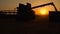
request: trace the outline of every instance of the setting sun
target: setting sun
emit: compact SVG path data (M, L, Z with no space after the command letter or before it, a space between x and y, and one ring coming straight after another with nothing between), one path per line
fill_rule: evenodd
M36 15L48 15L49 14L49 10L46 8L41 8L37 9L36 13L35 11Z
M48 9L44 8L43 8L39 10L39 13L42 15L48 15L49 11L48 13Z

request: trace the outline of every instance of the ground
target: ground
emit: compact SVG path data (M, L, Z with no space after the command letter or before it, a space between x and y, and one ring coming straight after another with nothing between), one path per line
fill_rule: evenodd
M13 18L3 19L1 17L0 22L0 30L2 34L46 34L44 33L49 34L59 34L60 30L60 28L59 30L60 26L59 28L60 24L59 26L60 23L55 24L52 24L52 22L49 22L49 18L43 19L42 17L36 16L36 19L31 21L24 22L20 22L19 20L19 22L15 20L17 19Z

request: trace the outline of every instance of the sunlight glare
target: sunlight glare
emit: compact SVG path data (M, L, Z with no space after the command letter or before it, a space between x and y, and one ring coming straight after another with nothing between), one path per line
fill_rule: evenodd
M39 14L42 15L48 15L49 13L48 9L44 8L43 8L39 10Z

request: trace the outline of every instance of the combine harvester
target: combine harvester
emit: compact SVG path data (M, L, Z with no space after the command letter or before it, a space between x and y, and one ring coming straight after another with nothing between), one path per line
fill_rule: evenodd
M17 12L18 10L17 14L18 18L17 16L18 20L20 18L22 20L30 20L35 19L35 14L33 10L31 9L33 9L46 6L48 5L52 5L55 9L57 12L57 10L53 2L49 3L41 5L40 5L33 7L32 8L30 3L27 3L27 5L21 4L20 3L18 8L17 6ZM49 12L49 17L51 22L51 18L52 16L50 15L54 12ZM52 19L52 20L53 20L54 19Z
M58 22L59 16L59 14L60 12L57 12L57 10L54 4L53 3L54 2L48 3L46 4L40 5L33 7L32 8L30 3L27 3L27 5L21 4L20 3L18 7L17 8L17 14L15 15L13 15L13 18L16 18L16 20L23 20L21 21L31 20L35 19L35 12L31 9L33 9L46 6L48 5L52 5L55 9L55 12L49 12L49 20L52 21L56 21L57 20ZM8 18L12 17L12 15L6 15L2 13L3 14L0 14L1 15L0 18L1 16L5 18L6 16ZM10 17L8 17L8 16L9 16ZM57 18L58 18L58 19L57 19Z

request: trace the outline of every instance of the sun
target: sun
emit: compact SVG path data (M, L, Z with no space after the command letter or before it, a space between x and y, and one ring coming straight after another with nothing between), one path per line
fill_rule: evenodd
M49 13L48 9L44 8L42 8L39 10L39 14L42 15L48 15Z
M49 15L49 9L45 7L41 7L43 8L39 8L35 9L35 15L41 15L42 16Z

